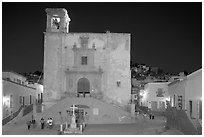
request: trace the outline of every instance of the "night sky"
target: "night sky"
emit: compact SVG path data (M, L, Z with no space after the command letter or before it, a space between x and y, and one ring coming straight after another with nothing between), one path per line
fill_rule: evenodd
M2 71L11 70L19 73L39 71L43 71L44 38L44 34L46 27L46 14L45 9L54 7L67 9L70 19L71 17L70 28L69 26L70 32L89 32L104 33L108 31L115 33L131 33L131 59L133 62L142 63L152 67L158 67L169 73L177 73L185 70L190 73L202 67L202 2L190 3L120 3L80 3L82 2L74 3L66 2L68 3L21 3L4 2L2 5Z

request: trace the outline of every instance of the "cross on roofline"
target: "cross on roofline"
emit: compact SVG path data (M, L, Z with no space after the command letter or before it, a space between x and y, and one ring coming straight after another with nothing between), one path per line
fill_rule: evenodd
M76 111L74 110L79 108L74 105L70 107L73 111L73 116L75 116L75 113L74 112Z

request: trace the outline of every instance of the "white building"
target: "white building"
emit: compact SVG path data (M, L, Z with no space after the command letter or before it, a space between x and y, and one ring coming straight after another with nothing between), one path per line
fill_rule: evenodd
M169 87L170 101L171 107L176 107L177 109L181 109L186 110L187 113L189 117L193 118L202 119L202 69L200 69L184 78L186 79L177 80L173 82L172 82L168 85Z
M12 81L19 84L26 85L27 85L26 78L23 76L15 72L11 71L7 71L2 73L2 78L8 80Z
M170 83L168 86L170 98L170 105L171 107L175 107L178 109L186 110L185 111L186 113L189 118L195 125L196 121L200 123L201 123L202 119L202 69L200 69L185 77L187 78L181 79L179 79Z
M164 111L166 107L166 101L169 101L168 86L168 82L156 82L154 83L147 83L145 86L144 91L143 89L140 93L140 97L141 95L142 97L140 101L140 105L142 106L145 106L152 110L153 111Z
M187 109L187 113L191 118L202 119L202 69L200 69L195 72L187 76L186 86L185 91L185 109Z
M18 109L22 106L33 104L37 103L35 102L39 102L42 100L43 92L43 85L41 85L37 83L31 85L27 83L26 78L23 76L17 73L13 72L3 72L2 75L3 80L2 81L2 92L3 100L2 109L3 113L2 118L4 118L11 114L12 114L19 110Z

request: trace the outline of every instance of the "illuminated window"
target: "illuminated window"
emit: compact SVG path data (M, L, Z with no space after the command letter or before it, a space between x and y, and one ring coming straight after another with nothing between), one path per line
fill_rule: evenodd
M87 56L82 56L81 59L81 65L87 65Z

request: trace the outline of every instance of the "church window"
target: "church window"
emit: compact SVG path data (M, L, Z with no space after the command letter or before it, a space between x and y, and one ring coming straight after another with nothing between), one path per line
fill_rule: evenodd
M88 39L90 38L86 37L80 37L81 41L81 47L82 47L86 48L88 45Z
M87 56L82 56L81 59L81 65L87 65Z

